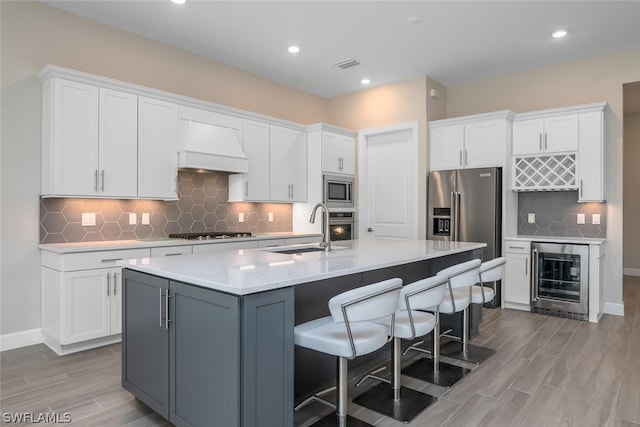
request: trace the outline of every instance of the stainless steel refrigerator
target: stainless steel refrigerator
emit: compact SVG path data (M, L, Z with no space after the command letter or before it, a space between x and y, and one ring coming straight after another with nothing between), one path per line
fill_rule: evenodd
M501 168L482 168L431 172L428 177L427 214L427 238L433 240L481 242L488 244L483 253L483 261L489 260L501 256L502 224L501 214L502 210L501 185L502 181ZM497 284L497 293L495 301L491 306L499 305L501 294L500 284Z

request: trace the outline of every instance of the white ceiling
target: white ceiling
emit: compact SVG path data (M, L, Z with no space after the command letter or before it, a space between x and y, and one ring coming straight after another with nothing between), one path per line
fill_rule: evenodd
M221 62L323 97L331 97L364 89L359 81L363 76L371 79L371 87L428 75L448 87L472 81L640 46L640 1L480 1L309 1L219 1L189 0L181 7L166 0L107 1L93 0L44 0L46 4ZM357 59L360 65L343 71L332 64L350 58ZM561 40L552 39L549 33L560 27L569 28L569 36ZM286 51L290 44L298 44L302 51L294 56ZM410 17L421 18L418 24L408 24Z

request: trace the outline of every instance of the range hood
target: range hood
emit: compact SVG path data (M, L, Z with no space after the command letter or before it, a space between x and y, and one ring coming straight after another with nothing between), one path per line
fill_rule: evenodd
M187 168L240 173L249 172L249 161L245 155L236 132L233 128L210 123L182 118L180 122L180 133L179 168Z

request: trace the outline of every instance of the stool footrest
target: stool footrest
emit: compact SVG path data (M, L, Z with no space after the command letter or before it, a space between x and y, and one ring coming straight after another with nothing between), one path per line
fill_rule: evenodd
M392 382L388 379L384 378L374 375L386 369L386 366L382 366L380 367L375 369L369 372L364 375L356 382L355 386L356 388L360 386L363 382L370 378L379 381L384 382L389 384Z
M294 412L299 410L300 408L304 407L313 402L316 401L330 407L335 410L336 406L335 404L322 398L326 394L332 391L336 390L337 386L331 386L312 395L305 399L300 403L294 407Z

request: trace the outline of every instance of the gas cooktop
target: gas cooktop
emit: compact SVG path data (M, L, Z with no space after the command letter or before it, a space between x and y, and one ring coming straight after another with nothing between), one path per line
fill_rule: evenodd
M219 239L238 238L251 237L251 233L247 232L237 232L227 231L225 232L204 232L182 233L176 233L168 235L171 238L185 239L192 240L210 240Z

